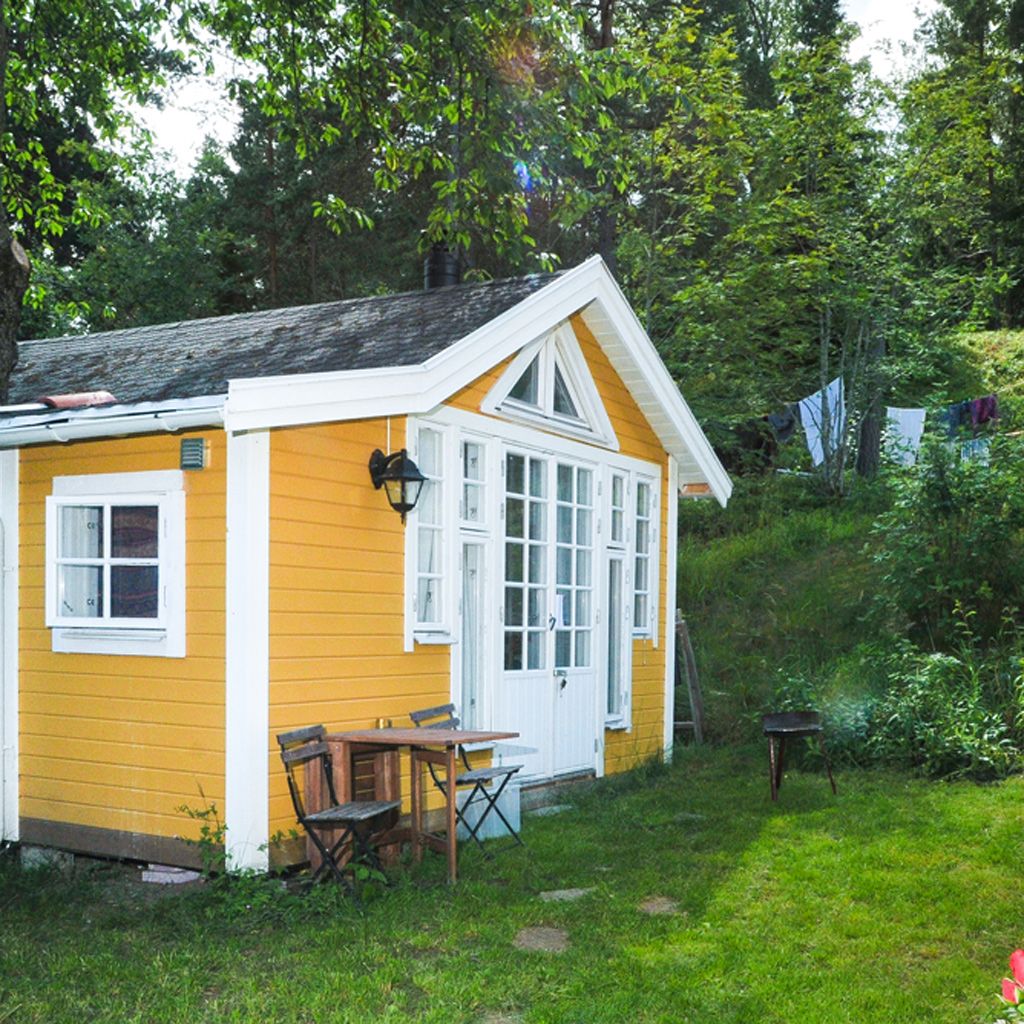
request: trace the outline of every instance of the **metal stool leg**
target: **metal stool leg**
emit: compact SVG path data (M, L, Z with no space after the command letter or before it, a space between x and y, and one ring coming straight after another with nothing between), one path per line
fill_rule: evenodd
M783 779L783 772L786 741L785 735L779 737L777 755L775 765L775 793L777 798Z
M769 762L770 784L771 799L774 803L777 799L776 772L776 762L775 739L772 735L768 737L769 745Z

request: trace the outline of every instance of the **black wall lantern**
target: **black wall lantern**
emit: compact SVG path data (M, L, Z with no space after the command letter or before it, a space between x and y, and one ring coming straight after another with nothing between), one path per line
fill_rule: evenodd
M399 451L385 456L379 448L373 451L369 463L369 469L372 481L376 489L384 488L391 507L400 513L403 524L407 513L415 507L424 483L426 479L404 448Z

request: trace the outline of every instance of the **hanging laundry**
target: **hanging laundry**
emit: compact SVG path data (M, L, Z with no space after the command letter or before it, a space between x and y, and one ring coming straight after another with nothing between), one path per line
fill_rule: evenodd
M980 437L966 440L960 446L960 456L962 461L975 461L984 466L989 466L991 437Z
M989 422L999 419L998 398L994 393L980 398L974 399L970 403L970 424L975 428Z
M794 403L777 412L768 414L765 418L771 427L778 442L785 443L791 440L800 422L798 405Z
M926 410L922 408L887 407L887 426L886 449L891 459L902 465L909 466L915 464L923 430Z
M940 423L945 425L948 438L954 438L961 426L971 423L971 409L972 403L969 399L949 405L940 412L938 418Z
M845 410L843 381L841 377L833 380L823 389L798 402L799 416L805 432L808 447L814 466L820 465L824 460L823 436L827 419L830 449L834 451L838 446L843 434L845 422Z

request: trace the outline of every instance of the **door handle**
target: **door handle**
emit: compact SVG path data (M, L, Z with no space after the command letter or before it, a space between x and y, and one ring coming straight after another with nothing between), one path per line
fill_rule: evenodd
M567 678L563 675L560 679L560 691L565 689L567 685Z

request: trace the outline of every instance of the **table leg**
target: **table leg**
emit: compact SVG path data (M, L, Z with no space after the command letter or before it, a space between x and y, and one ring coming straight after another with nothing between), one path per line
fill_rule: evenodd
M423 823L422 818L422 768L415 748L410 748L411 815L412 853L414 863L419 864L422 860L423 847L422 840Z
M446 750L446 796L448 873L449 885L457 880L457 820L456 816L457 798L455 781L456 775L456 750L454 746L449 746Z

